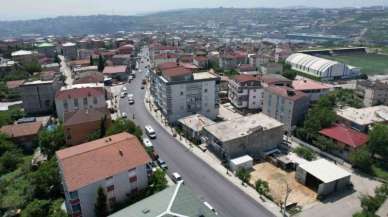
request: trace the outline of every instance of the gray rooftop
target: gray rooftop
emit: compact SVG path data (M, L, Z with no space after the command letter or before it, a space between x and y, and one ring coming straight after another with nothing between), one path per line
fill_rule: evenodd
M108 217L172 217L176 216L185 217L195 217L201 214L205 217L216 217L216 215L203 204L203 202L198 199L190 189L181 183L179 183L176 185L168 188L136 203L113 214Z

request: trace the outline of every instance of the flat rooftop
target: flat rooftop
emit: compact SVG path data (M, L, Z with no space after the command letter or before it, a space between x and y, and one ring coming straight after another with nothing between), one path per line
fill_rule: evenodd
M212 79L215 79L219 77L211 73L207 72L199 72L197 73L193 73L193 76L194 80Z
M262 113L258 113L250 116L245 116L227 121L222 122L218 123L208 126L204 127L207 131L214 135L220 141L224 142L232 140L249 135L250 134L255 131L260 130L264 131L275 128L282 127L283 125L282 123Z
M383 122L388 121L388 106L380 105L381 106L377 106L362 108L358 109L353 107L349 107L342 109L337 110L336 112L338 116L348 120L362 126L364 125L368 125L379 122Z
M320 159L313 161L304 163L299 165L300 169L301 168L318 179L325 183L327 183L347 177L351 175L350 173L336 165L324 159Z
M189 116L179 119L178 122L193 130L197 132L202 130L203 128L203 127L214 124L215 122L200 114L197 114Z

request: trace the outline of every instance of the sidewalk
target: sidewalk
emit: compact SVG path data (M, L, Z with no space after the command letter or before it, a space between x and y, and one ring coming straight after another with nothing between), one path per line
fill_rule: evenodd
M220 160L214 155L209 151L204 152L183 137L177 135L176 140L178 141L189 150L199 158L205 162L216 171L236 186L264 207L274 215L279 217L282 216L280 208L276 204L266 198L264 202L260 197L260 194L257 193L255 189L247 185L242 185L240 179L230 172L227 174L226 168L222 165ZM147 110L160 125L172 136L173 134L173 128L172 128L165 124L166 123L165 119L160 112L156 112L154 111L156 107L153 103L152 97L149 94L147 89L144 102Z

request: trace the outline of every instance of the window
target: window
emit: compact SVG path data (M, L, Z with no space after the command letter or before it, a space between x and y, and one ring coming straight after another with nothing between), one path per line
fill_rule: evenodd
M180 93L181 97L183 94L182 90Z
M206 89L204 89L204 91L206 94L208 90Z
M68 110L68 104L66 99L63 103L63 106L65 111Z
M74 101L74 106L77 107L79 106L78 101L79 100L75 98L73 101Z
M74 213L81 212L81 208L80 204L76 204L78 205L73 205L72 208L72 210Z
M93 97L93 102L96 106L97 102L97 97Z
M129 182L132 183L137 182L137 176L131 176L133 177L129 177Z
M114 190L114 185L111 185L107 187L107 191L110 192Z
M88 104L86 96L85 98L84 96L83 101L84 106L86 106Z
M78 192L76 191L72 191L74 192L69 192L70 199L78 199Z

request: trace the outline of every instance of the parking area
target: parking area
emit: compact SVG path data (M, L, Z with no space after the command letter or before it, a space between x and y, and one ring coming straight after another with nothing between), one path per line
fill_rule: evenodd
M279 202L284 200L286 189L287 184L292 191L289 196L287 203L288 204L296 203L300 206L304 206L315 202L317 194L312 190L303 185L296 181L295 176L295 171L288 172L279 168L268 162L263 162L257 164L253 166L253 170L251 173L251 178L250 182L253 186L255 184L256 180L261 179L268 182L271 194L275 202L279 204Z

